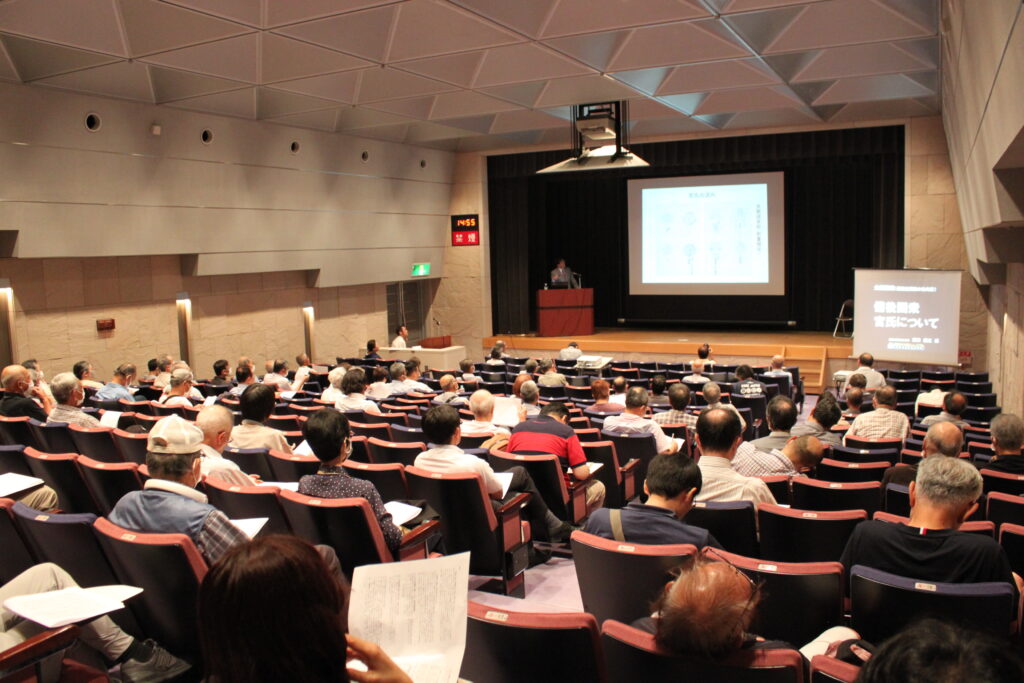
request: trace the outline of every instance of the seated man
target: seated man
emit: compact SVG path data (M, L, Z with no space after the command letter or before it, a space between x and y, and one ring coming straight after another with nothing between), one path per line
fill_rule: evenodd
M558 457L563 467L568 468L576 480L586 482L586 499L588 511L597 508L603 504L606 493L605 485L599 480L592 478L587 461L578 437L568 423L569 411L561 402L550 402L542 408L539 416L521 422L513 428L507 448L510 453L535 454L554 454Z
M332 369L328 374L328 380L329 386L321 393L320 400L332 403L345 395L341 389L343 378L348 370L344 367L340 365Z
M539 389L536 383L531 380L526 380L520 387L520 398L522 402L521 411L521 419L535 417L540 414L541 407L539 404Z
M612 379L609 400L610 403L621 405L625 408L625 399L629 386L628 381L622 376L617 376Z
M462 433L466 435L497 434L509 434L509 429L493 424L494 402L494 396L488 391L483 388L471 394L469 401L469 407L474 416L474 420L466 422L461 425Z
M193 379L190 381L188 390L182 394L195 402L202 402L206 399L195 385L194 387L194 376L188 363L180 360L173 362L170 368L172 378L175 372L180 371L186 371ZM171 379L167 379L167 383L162 392L164 396L171 392L172 388Z
M299 353L295 358L297 366L292 384L293 390L298 391L302 390L305 383L309 381L313 371L311 359L307 353Z
M467 403L466 399L458 394L460 389L458 382L452 374L445 374L440 379L441 393L432 400L436 403L440 403L452 405L462 405Z
M256 383L256 379L251 366L245 365L236 366L235 377L237 385L228 391L231 396L239 396L251 385Z
M825 444L841 446L841 440L838 433L830 430L837 423L842 415L838 404L832 394L824 391L819 398L811 414L805 422L794 425L790 432L791 436L799 436L810 435L816 437Z
M76 378L81 382L83 386L98 390L103 388L104 384L95 379L92 366L88 361L83 360L75 363L72 371Z
M910 424L906 415L897 410L897 393L895 388L891 386L883 386L875 392L873 400L874 410L860 415L855 419L846 433L846 437L854 436L863 439L873 440L884 439L905 439L909 436Z
M1015 474L1024 474L1024 457L1021 453L1022 442L1024 442L1024 421L1018 416L1008 413L1002 413L994 418L990 424L992 440L992 445L995 455L985 469Z
M50 384L52 393L57 404L51 411L46 420L47 423L67 423L89 428L100 427L100 422L96 418L84 412L80 406L84 403L85 392L77 378L72 373L64 372L55 376Z
M368 399L365 393L366 387L366 380L365 371L360 367L353 367L343 374L341 381L340 390L341 396L335 400L334 408L340 411L359 410L373 414L381 414L380 409L376 403Z
M734 412L740 420L741 430L745 432L747 426L745 421L737 408L730 403L723 403L721 400L721 388L716 382L710 381L703 385L701 393L705 401L706 405L702 410L720 408Z
M575 360L584 355L577 342L572 341L565 347L560 350L559 355L559 360Z
M363 498L368 501L388 547L392 553L396 552L402 538L402 529L392 522L392 516L386 509L379 493L371 482L351 477L341 465L351 452L349 420L334 409L324 408L312 414L304 424L303 431L306 440L321 463L316 474L301 476L297 493L319 498Z
M131 387L135 381L137 371L135 365L131 363L124 363L116 368L110 382L96 392L95 399L103 401L115 401L123 399L127 401L136 401Z
M682 381L693 383L704 383L709 382L711 378L703 375L705 368L705 362L702 360L694 360L691 365L691 374L684 377Z
M852 375L848 376L846 384L841 388L844 392L852 383L852 378L858 374L863 376L865 383L863 388L867 391L872 392L882 387L886 386L886 381L884 376L873 368L874 359L871 353L862 353L858 359L858 366Z
M169 406L173 406L192 407L192 402L188 397L193 387L194 381L193 375L190 370L183 368L177 368L171 374L171 379L165 392L158 400L159 403Z
M672 456L661 453L649 462L643 489L648 498L645 504L636 499L622 510L598 509L590 517L584 529L588 533L622 542L657 545L664 544L693 544L699 549L708 546L716 548L722 547L707 530L684 523L684 518L693 506L694 497L700 490L702 483L700 470L692 459L686 456Z
M271 367L271 371L265 374L262 380L263 383L272 387L277 392L297 391L301 389L302 383L294 383L287 378L288 368L288 362L283 359L275 359Z
M258 484L258 477L252 477L243 472L237 463L221 456L225 446L229 443L233 427L233 415L225 406L213 405L205 408L199 413L195 421L196 426L203 432L203 440L200 446L200 459L201 473L204 478L214 477L230 485L245 486L254 486Z
M479 382L483 381L481 377L475 374L475 364L469 359L464 359L459 363L461 375L460 378L462 382Z
M769 451L774 448L782 448L789 439L791 435L790 431L796 423L798 411L794 402L787 396L777 395L768 402L766 413L766 419L770 431L769 435L751 442L758 450Z
M417 456L414 462L415 466L430 471L448 474L463 472L476 473L481 477L486 491L496 510L503 500L509 500L519 493L530 493L530 500L525 507L525 518L530 521L534 536L538 540L562 541L576 528L558 519L548 508L529 474L521 467L513 467L506 471L513 474L508 494L502 498L502 485L485 459L464 452L458 446L461 436L460 418L456 409L448 405L438 405L430 408L424 417L422 423L430 448ZM542 554L534 554L531 549L531 560L546 561L547 557Z
M743 364L738 366L735 372L736 382L732 387L731 393L746 397L763 396L767 394L767 387L765 383L754 379L754 374L750 365Z
M381 358L379 351L379 347L374 338L367 341L366 348L367 352L364 357L365 360L376 360Z
M420 359L416 356L412 356L405 362L407 373L407 377L409 381L417 385L416 393L422 393L433 394L434 392L430 387L421 381L422 375L422 367Z
M232 384L231 377L231 370L229 362L225 359L219 359L213 363L213 376L208 383L212 386L228 386Z
M697 423L697 415L690 413L685 410L690 401L691 393L689 387L680 382L672 384L667 391L671 410L654 414L652 419L660 425L673 424L683 424L690 428L695 428Z
M48 394L39 387L33 385L29 371L21 365L11 365L4 368L0 376L0 386L2 390L0 394L0 415L7 417L21 417L26 416L46 423L48 413L52 411L54 403ZM27 397L29 393L39 401Z
M626 407L623 413L616 415L609 415L604 421L603 429L609 432L623 434L633 434L648 433L654 435L657 453L671 454L679 451L680 441L672 438L665 434L661 426L646 416L647 412L648 397L646 389L642 387L631 387L626 396Z
M865 395L865 391L861 388L852 386L845 391L846 409L842 414L842 419L838 424L848 425L863 412L862 408Z
M946 421L951 422L961 429L965 428L969 424L961 418L968 407L968 402L965 395L958 391L953 391L945 394L943 401L943 409L940 413L928 416L921 420L921 425L927 427L937 422Z
M290 454L292 450L283 433L278 430L264 425L275 409L276 402L273 388L265 384L252 384L240 395L239 406L243 419L241 424L233 428L228 445L234 448L245 449L262 449L275 450Z
M554 362L550 359L542 359L538 365L538 371L541 375L537 380L538 385L547 387L568 386L568 379L561 373L557 372Z
M982 492L982 477L971 464L958 458L928 457L919 462L915 480L910 485L911 512L908 525L871 520L858 524L850 537L841 559L846 577L854 565L861 565L905 577L929 581L952 583L1005 582L1013 587L1016 596L1021 585L1021 578L1013 574L1004 549L991 537L958 531L959 527L978 507L977 501Z
M702 473L703 485L696 499L701 502L751 501L755 505L762 502L775 504L775 498L763 480L744 476L732 469L732 462L742 441L742 432L739 420L735 413L719 408L702 412L697 422L697 444L703 454L697 463Z
M755 449L738 452L732 463L733 470L745 476L756 477L777 475L804 476L821 462L824 451L822 444L815 436L806 435L792 438L780 449L776 449L766 452Z
M175 657L151 640L142 641L126 633L108 616L100 616L79 625L79 643L67 652L67 656L104 673L115 664L119 663L122 680L155 682L172 680L191 668L186 661ZM0 587L0 604L15 597L75 588L79 585L67 572L55 564L47 562L30 567ZM6 651L46 631L45 627L22 617L4 608L0 613L0 651ZM55 681L60 677L62 653L58 652L41 663L42 681Z
M658 374L651 378L651 388L649 396L649 405L652 407L659 407L668 406L670 403L667 393L667 381L664 375Z
M391 348L402 349L407 348L409 334L405 324L400 324L395 327L395 333L396 335L391 342Z
M789 379L790 386L792 387L793 381L793 376L791 372L785 369L785 360L783 356L777 354L772 357L769 368L764 374L766 377L785 377Z
M161 389L166 387L170 380L170 374L174 361L169 356L165 356L158 359L157 373L153 380L152 388Z
M415 381L408 377L408 370L406 362L398 361L390 365L389 369L392 381L389 386L390 395L394 396L412 393L432 393L429 387L421 382Z
M496 371L498 371L506 365L501 348L496 345L490 349L489 356L484 363Z
M964 440L963 434L952 422L938 422L929 427L923 442L922 453L923 458L939 455L956 458L960 454ZM882 486L883 493L889 483L907 486L916 478L917 464L900 463L887 469L883 475Z

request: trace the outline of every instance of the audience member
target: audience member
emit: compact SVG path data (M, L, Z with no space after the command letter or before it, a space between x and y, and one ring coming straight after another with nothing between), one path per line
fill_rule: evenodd
M409 335L405 324L401 324L396 326L394 331L396 336L392 340L390 346L396 349L404 349L408 347L408 339Z
M656 407L668 406L670 403L667 393L667 382L664 375L659 374L651 377L651 388L649 396L649 404L652 408Z
M738 366L734 374L737 381L733 384L732 393L745 397L765 396L767 393L767 385L763 382L754 379L754 374L750 365L743 364Z
M736 472L749 477L756 477L777 475L802 476L814 469L822 460L824 449L820 440L814 436L793 436L781 449L775 448L767 452L755 449L737 453L733 460L732 467Z
M625 412L615 415L609 415L604 421L603 429L608 432L620 434L653 434L657 453L671 454L679 451L680 441L665 434L661 426L647 416L648 404L647 390L642 387L631 387L626 396Z
M436 403L455 405L467 404L466 398L459 395L460 388L458 382L452 374L445 374L440 378L439 382L442 392L432 400Z
M170 381L171 369L174 360L168 356L164 356L158 359L157 373L154 378L152 386L157 389L164 389Z
M82 383L83 387L86 387L97 390L102 388L105 385L94 378L92 365L87 361L83 360L75 363L72 371L77 379Z
M310 415L303 427L304 437L316 456L321 462L316 474L301 476L297 493L318 498L362 498L367 500L380 528L389 550L393 553L397 550L402 538L402 529L394 524L391 515L386 509L379 493L371 482L349 476L342 464L351 453L350 428L348 419L335 410L324 408Z
M591 392L594 399L594 403L586 407L587 412L607 414L617 414L622 412L626 409L624 404L614 403L610 402L610 385L606 380L598 378L592 381L591 386Z
M554 362L550 359L542 359L538 365L538 372L541 374L537 381L538 385L549 387L564 386L568 385L568 381L562 373L557 372Z
M537 417L523 421L514 427L507 448L509 452L525 454L555 454L563 466L571 471L571 476L578 481L585 482L587 507L591 510L602 506L607 490L602 482L592 477L587 461L578 437L572 428L568 425L569 411L561 402L551 402L544 406Z
M288 362L283 359L275 359L270 367L270 371L263 376L262 383L272 387L277 392L297 391L298 389L293 387L293 383L287 378L288 368ZM299 388L302 388L300 383Z
M868 391L873 391L886 386L886 381L884 376L873 368L874 359L871 353L861 353L858 359L858 367L855 369L854 374L860 374L864 376L866 384L864 388ZM844 392L850 384L849 377L843 387Z
M366 397L366 380L365 371L360 367L353 367L345 373L341 380L340 397L335 400L334 406L338 411L360 410L366 413L377 415L381 412L377 404Z
M320 400L329 403L333 403L345 395L341 388L343 378L347 371L345 367L339 365L330 370L328 374L328 380L329 386L321 392Z
M1024 442L1024 421L1018 416L1006 412L995 417L990 424L992 445L995 455L985 469L1014 474L1024 474L1024 457L1021 453L1022 442Z
M159 359L155 358L151 358L147 363L147 367L148 371L146 375L143 379L143 381L152 382L156 379L158 373Z
M577 360L583 353L577 342L573 341L559 351L559 360Z
M539 404L539 389L537 383L531 380L526 380L520 388L520 398L522 402L522 412L519 418L524 419L539 416L541 408Z
M918 466L915 481L910 484L911 514L907 524L871 520L860 523L854 529L841 558L845 576L849 577L852 566L859 565L914 579L952 583L1007 582L1017 591L1021 580L1012 573L1005 551L992 537L958 531L959 527L978 507L977 501L982 492L982 477L971 464L958 458L942 457L923 458Z
M709 502L752 501L755 505L762 502L775 504L775 498L762 480L742 475L732 469L732 461L742 440L742 432L739 420L735 413L719 408L702 412L697 421L697 444L702 454L698 462L702 477L703 485L697 496L698 501Z
M96 418L84 412L81 407L84 402L85 394L80 382L72 373L64 372L55 376L51 384L52 393L57 404L51 411L46 420L47 423L65 423L90 428L100 427L100 422Z
M843 413L841 422L838 424L848 424L863 412L867 412L862 409L865 393L862 388L852 386L845 391L846 409Z
M705 401L706 405L703 410L721 408L735 413L740 421L741 431L746 432L746 423L744 419L737 409L730 403L724 403L720 400L722 396L720 387L716 382L710 381L703 385L701 393Z
M922 456L926 458L935 455L941 455L955 458L959 456L962 448L964 439L963 434L952 422L940 422L932 425L928 428L922 447ZM916 464L899 463L885 471L882 482L882 490L884 492L889 483L907 486L916 478L917 468Z
M44 372L37 359L27 359L20 364L29 370L32 385L40 387L43 391L49 395L52 400L53 397L49 385L46 381Z
M538 371L539 367L539 360L532 358L528 358L524 363L521 372L527 374L531 376L535 375Z
M906 439L910 431L910 424L906 415L897 410L897 393L895 388L891 386L883 386L876 391L873 398L874 410L860 415L855 419L846 433L847 437L853 436L863 439L873 440L884 439Z
M251 385L240 395L239 404L243 422L232 430L228 446L241 449L264 449L280 451L289 454L293 452L282 431L264 425L276 406L274 391L270 386L261 383Z
M493 424L494 398L490 392L483 388L471 394L469 401L469 407L475 418L461 425L462 433L466 435L501 434L509 434L509 429Z
M840 408L833 395L828 392L822 392L811 413L806 421L794 425L790 431L791 436L802 436L809 435L817 437L821 442L832 445L841 445L841 440L838 433L831 431L832 427L839 422L841 415Z
M175 657L151 640L142 641L126 633L106 615L79 624L79 645L67 653L71 658L104 673L113 664L120 664L120 675L123 680L153 682L170 681L190 669L189 663ZM0 604L12 598L77 588L79 584L64 570L55 564L47 562L30 567L0 587ZM0 651L7 651L24 642L45 632L45 627L4 608L0 620ZM66 678L61 675L62 652L58 651L54 656L41 662L41 681L72 680L74 671ZM22 678L15 676L18 680L36 680L35 677Z
M584 529L588 533L622 542L656 545L667 544L693 544L699 549L708 546L720 549L718 541L705 529L687 524L683 519L693 506L694 498L701 489L702 482L700 469L692 459L685 455L677 456L662 454L657 456L649 463L643 488L648 497L645 504L636 499L621 510L597 509L590 517Z
M222 683L276 683L280 681L412 683L411 679L376 645L346 633L348 584L338 577L309 544L294 536L270 535L233 548L207 573L200 588L198 600L198 624L207 681ZM346 668L346 649L349 657L361 660L368 671Z
M134 401L135 397L130 387L134 384L137 370L135 365L131 363L124 363L116 368L111 381L98 390L95 395L95 399L103 401L116 401L121 400Z
M495 368L498 366L504 367L506 364L503 358L501 348L497 346L493 346L489 352L489 356L485 361L486 366L494 366Z
M213 386L230 386L232 383L231 377L232 373L229 362L225 359L219 359L213 363L213 377L209 380L209 384Z
M234 424L232 412L222 405L213 405L203 409L196 418L195 424L203 432L203 440L200 446L200 470L203 478L213 477L233 486L256 486L259 482L258 476L245 474L235 462L223 457L223 450L229 443Z
M391 396L398 395L403 395L411 393L431 393L430 388L421 382L408 378L407 363L398 360L389 367L392 380L389 388Z
M703 363L705 367L712 367L716 361L710 357L713 352L712 346L705 342L697 350L697 359Z
M702 360L694 360L691 365L691 374L684 376L683 381L685 382L703 384L702 383L710 382L711 378L703 375L705 367L705 362Z
M176 370L184 370L189 372L193 378L188 390L184 395L194 402L202 402L205 398L194 384L194 376L188 363L182 360L172 362L170 369L172 378ZM171 391L171 383L169 379L167 384L162 390L165 395Z
M420 381L422 376L421 363L420 359L416 356L411 356L405 363L407 374L407 378L412 382L416 383L419 387L416 393L434 394L433 390L428 386Z
M372 376L372 382L367 388L366 392L367 396L380 400L388 398L391 394L391 383L389 380L388 370L379 366L373 369ZM404 363L401 368L404 370Z
M785 377L789 379L791 388L793 383L793 376L791 372L785 369L785 360L783 356L777 354L772 357L769 368L764 374L766 377Z
M305 383L309 381L313 371L312 363L309 355L303 352L299 354L295 357L297 367L295 373L292 385L294 391L299 391L303 389Z
M759 450L764 451L783 447L788 441L791 435L790 431L796 423L798 411L794 402L787 396L777 395L768 402L766 413L766 418L770 432L768 436L752 441L753 445Z
M375 339L369 339L366 344L366 353L364 357L365 360L377 360L381 358L379 351L379 347Z
M459 363L461 375L460 379L464 382L479 382L483 381L481 377L475 374L475 366L472 360L468 359L464 359Z
M495 345L499 350L502 359L506 359L510 357L506 350L506 342L500 339L495 341Z
M512 386L512 395L517 398L521 398L521 388L524 383L528 381L533 381L531 375L521 373L516 376Z
M611 385L611 393L608 399L610 403L625 406L626 391L627 393L629 386L627 379L620 375L613 378Z
M193 376L190 370L182 368L177 368L171 374L171 379L168 385L168 389L158 400L158 402L168 406L192 407L192 403L188 395L193 386Z
M29 417L46 423L47 415L53 410L53 401L47 393L32 385L29 371L20 365L8 365L0 374L0 386L2 390L0 394L0 415L7 417ZM34 396L39 402L35 400L27 396Z
M229 394L235 396L240 396L250 386L256 383L256 378L250 365L238 365L235 372L236 386L229 390Z
M687 412L686 408L690 401L691 393L689 387L680 382L672 384L667 391L671 410L654 414L652 419L660 425L673 424L683 424L692 429L697 427L697 415Z
M951 422L961 429L967 428L968 424L962 417L968 406L968 402L966 396L959 391L947 392L943 399L943 409L940 413L927 416L921 421L921 426L929 426L937 422L944 421Z

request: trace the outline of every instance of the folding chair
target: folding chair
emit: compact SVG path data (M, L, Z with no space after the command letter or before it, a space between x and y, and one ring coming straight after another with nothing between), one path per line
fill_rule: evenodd
M867 519L867 514L864 510L820 511L796 509L762 503L758 505L757 513L761 536L760 557L766 560L790 562L826 562L839 560L849 538L857 524Z
M261 530L262 534L284 533L289 534L291 530L277 495L280 489L275 486L241 486L230 484L217 478L204 479L204 487L209 503L220 510L231 519L268 518L267 522Z
M707 529L727 551L748 557L760 557L754 506L750 501L737 501L735 502L697 502L686 516L686 522L695 526Z
M350 476L366 480L372 483L385 502L396 500L410 500L408 485L402 464L393 463L374 464L346 461L341 464Z

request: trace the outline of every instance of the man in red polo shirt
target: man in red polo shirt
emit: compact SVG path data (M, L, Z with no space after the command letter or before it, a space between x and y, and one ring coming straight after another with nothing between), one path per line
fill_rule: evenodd
M569 411L561 402L551 402L542 408L539 416L519 423L513 430L507 448L509 452L521 454L554 454L559 458L563 466L570 469L572 476L586 484L586 501L588 511L602 506L606 492L604 483L590 477L590 470L580 442L574 431L568 424Z

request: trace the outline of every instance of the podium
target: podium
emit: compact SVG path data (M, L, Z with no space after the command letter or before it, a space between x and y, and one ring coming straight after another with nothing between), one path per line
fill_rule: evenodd
M590 335L594 333L593 301L593 288L584 289L542 289L537 291L538 329L538 336L547 337Z

